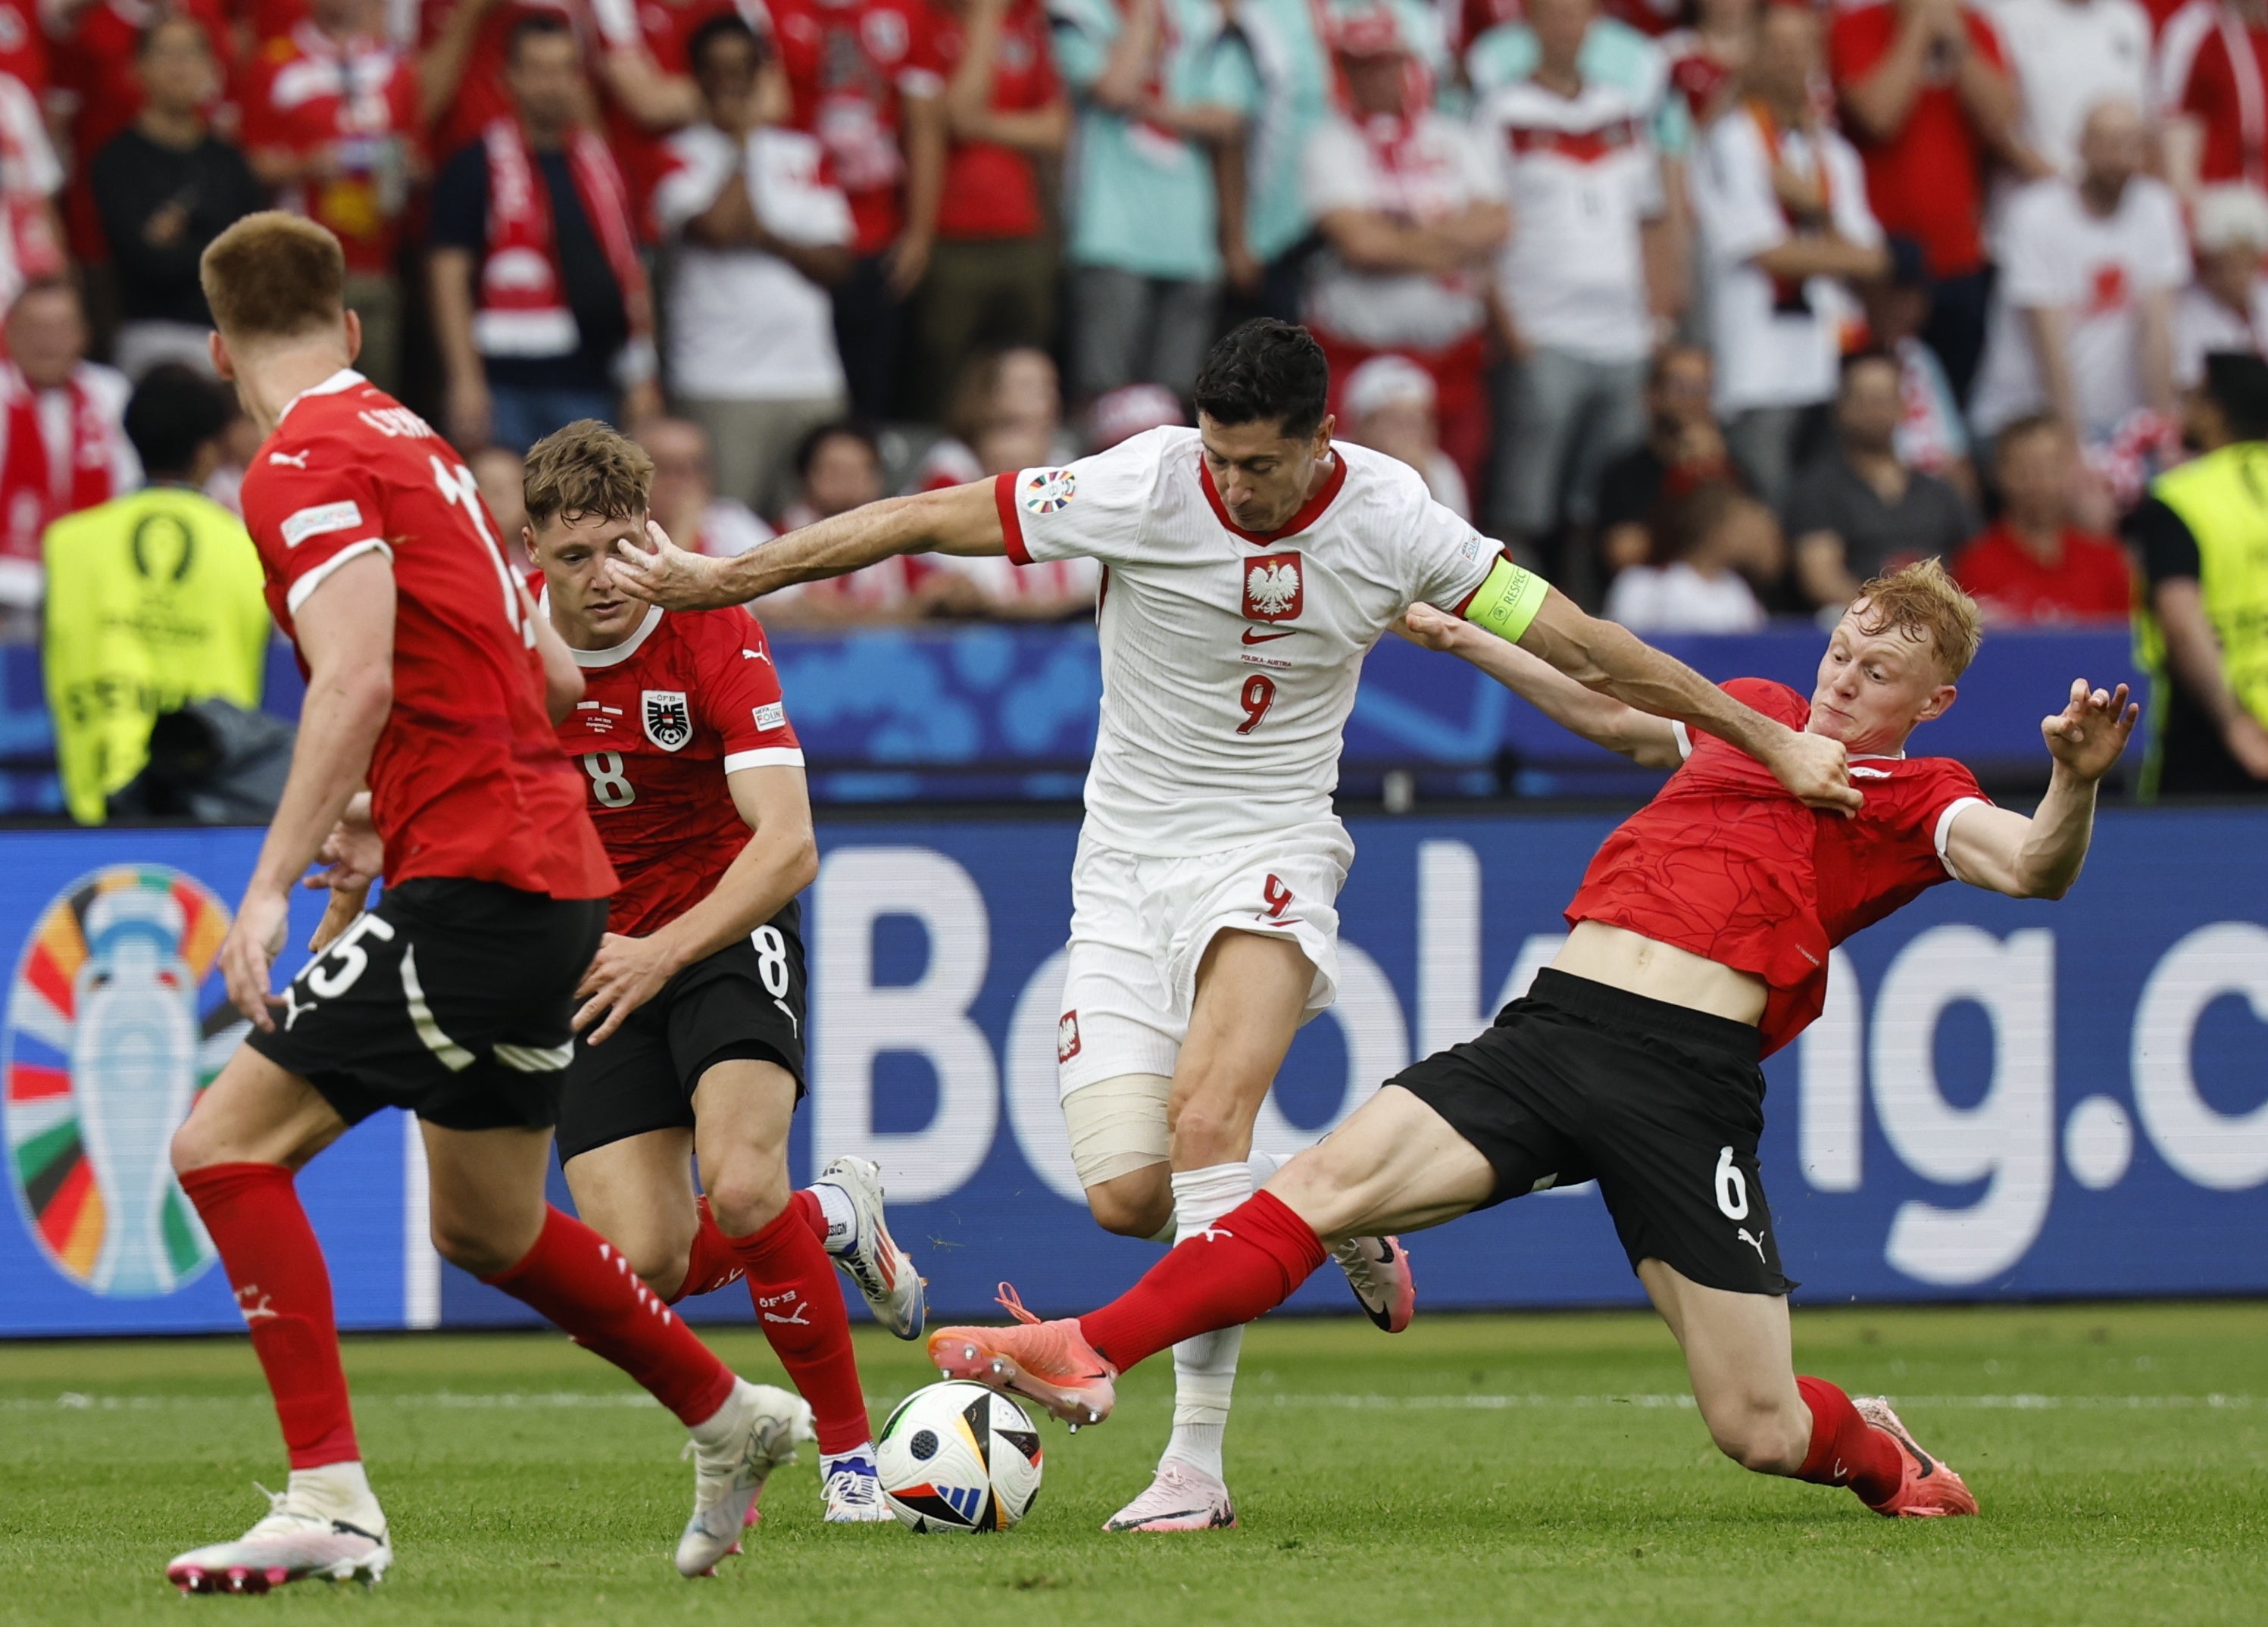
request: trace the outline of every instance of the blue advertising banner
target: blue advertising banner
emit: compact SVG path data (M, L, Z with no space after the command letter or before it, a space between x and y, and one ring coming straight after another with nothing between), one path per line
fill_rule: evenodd
M1764 1166L1788 1269L1806 1301L2268 1292L2268 816L2242 809L2106 813L2083 880L2062 903L2019 903L1948 884L1844 947L1823 1020L1772 1063ZM1042 819L956 823L834 821L810 899L813 1085L792 1147L799 1180L833 1154L860 1151L882 1161L900 1237L916 1252L939 1312L980 1313L1005 1278L1035 1307L1080 1308L1116 1292L1157 1256L1154 1247L1101 1234L1079 1204L1057 1101L1054 1049L1074 823ZM12 957L4 1078L11 1202L0 1204L0 1335L229 1329L238 1321L207 1244L165 1173L164 1140L196 1086L235 1041L210 966L225 911L248 872L257 834L141 832L11 836L0 893L0 946ZM1554 952L1563 903L1611 821L1589 815L1358 821L1359 860L1342 900L1344 977L1339 1004L1302 1033L1262 1121L1263 1144L1288 1150L1314 1139L1409 1059L1473 1034ZM519 1308L438 1263L423 1240L423 1168L398 1115L357 1129L300 1181L331 1259L343 1325L409 1327L516 1319ZM1424 1304L1496 1306L1627 1302L1638 1296L1594 1191L1525 1197L1414 1241ZM1330 1307L1345 1290L1325 1272L1301 1301ZM746 1296L725 1292L698 1311L745 1319Z

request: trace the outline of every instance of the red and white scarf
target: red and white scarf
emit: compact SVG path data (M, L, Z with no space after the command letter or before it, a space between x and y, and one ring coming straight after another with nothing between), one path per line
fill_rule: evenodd
M116 495L115 437L112 425L91 391L76 376L64 386L70 401L70 440L66 460L53 455L42 427L39 394L12 364L0 376L4 387L4 445L0 445L0 559L37 564L41 559L41 534L53 520L105 502Z
M488 251L480 277L480 306L474 320L475 345L483 356L544 358L571 355L582 342L579 328L567 299L548 191L517 121L507 117L489 124L483 136L489 169ZM645 339L644 276L633 235L627 188L605 144L593 132L578 129L567 138L568 164L578 200L622 291L633 341Z

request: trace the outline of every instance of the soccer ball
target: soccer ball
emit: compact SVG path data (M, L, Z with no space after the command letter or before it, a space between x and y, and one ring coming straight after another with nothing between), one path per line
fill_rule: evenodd
M883 1427L877 1447L879 1476L887 1502L902 1523L913 1531L1004 1531L1019 1523L1035 1502L1041 1482L1042 1452L1031 1419L1013 1402L976 1383L953 1381L930 1385L902 1401Z

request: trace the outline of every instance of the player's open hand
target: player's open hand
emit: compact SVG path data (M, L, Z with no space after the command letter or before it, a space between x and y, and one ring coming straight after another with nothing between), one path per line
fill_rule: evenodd
M1863 807L1863 796L1851 782L1846 750L1842 742L1822 734L1790 730L1768 766L1786 788L1808 807L1852 817Z
M2121 682L2113 692L2090 687L2084 679L2073 680L2068 703L2062 712L2042 720L2044 741L2058 766L2082 782L2098 781L2116 762L2127 744L2139 717L2139 705L2130 703L2128 686Z
M642 547L629 537L617 538L608 566L611 576L631 597L672 610L687 611L723 607L740 602L742 598L723 585L725 561L688 552L677 547L658 524L649 519L646 528L647 546Z
M584 1000L571 1026L578 1033L588 1028L587 1042L595 1046L611 1036L634 1012L658 994L679 968L675 958L657 937L636 938L607 933L576 991Z
M218 956L230 1003L261 1031L274 1032L275 1025L269 1007L282 1004L269 991L270 968L284 945L290 902L286 893L261 887L247 894L225 939Z

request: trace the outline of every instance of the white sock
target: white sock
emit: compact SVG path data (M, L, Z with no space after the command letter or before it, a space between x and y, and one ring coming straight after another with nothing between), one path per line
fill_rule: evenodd
M843 1189L829 1182L819 1182L809 1189L819 1204L827 1224L827 1234L823 1246L830 1255L839 1253L850 1245L855 1236L857 1222L855 1207L849 1195Z
M1292 1155L1263 1152L1256 1148L1246 1161L1251 1173L1253 1188L1256 1191L1265 1185L1268 1181L1291 1161Z
M338 1520L375 1534L385 1529L383 1515L361 1461L353 1461L291 1471L287 1492L292 1506L325 1517Z
M738 1378L725 1400L711 1416L690 1427L689 1432L698 1449L711 1452L724 1451L732 1445L737 1430L745 1425L747 1417L747 1395L755 1388L746 1380Z
M1223 1441L1243 1331L1241 1327L1219 1330L1181 1342L1174 1347L1176 1395L1172 1432L1163 1457L1178 1459L1217 1478L1223 1476ZM1254 1171L1249 1164L1241 1161L1172 1174L1178 1243L1200 1235L1216 1220L1248 1199L1254 1191Z
M874 1447L870 1440L842 1454L821 1454L819 1469L822 1485L839 1465L853 1460L862 1460L868 1469L875 1469L877 1460Z

